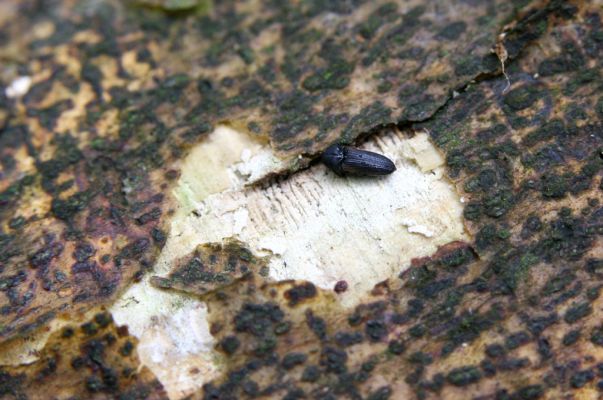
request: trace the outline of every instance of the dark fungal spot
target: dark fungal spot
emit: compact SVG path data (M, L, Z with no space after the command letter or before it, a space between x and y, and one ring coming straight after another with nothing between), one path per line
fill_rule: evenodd
M302 353L292 352L294 353L289 353L284 356L282 361L281 364L286 370L289 370L295 367L304 363L307 359L307 355Z
M288 321L277 323L274 328L274 333L277 335L282 335L290 331L291 327L291 323Z
M99 68L90 62L85 62L82 67L81 72L81 79L88 82L92 85L93 89L99 97L102 95L102 89L101 82L103 77L102 73Z
M601 286L597 286L595 287L589 288L586 293L587 298L589 301L593 301L597 299L599 297L600 293Z
M385 323L381 320L370 320L366 322L365 328L365 332L368 337L373 341L378 341L382 339L387 333L387 328Z
M500 190L500 191L489 194L484 198L483 207L483 212L488 216L494 218L498 218L502 216L508 212L513 206L514 201L514 197L512 193L506 190Z
M156 221L160 218L161 214L161 209L157 207L155 207L150 211L142 215L136 219L136 222L140 225L144 225L152 221Z
M366 131L372 129L377 126L383 126L392 122L391 115L392 110L379 101L375 101L368 106L364 107L359 113L350 118L349 122L343 130L341 138L343 142L349 142L353 138Z
M568 42L563 44L563 55L561 56L543 60L538 67L538 72L540 75L545 77L560 73L572 71L582 67L584 63L584 58L574 43Z
M597 259L588 259L584 268L590 274L595 274L601 272L603 272L603 260Z
M26 225L26 221L24 217L20 216L13 218L9 221L9 228L16 230Z
M334 287L334 291L339 294L345 292L348 288L348 284L346 281L342 280L341 280L337 282Z
M112 346L117 340L117 339L112 333L108 333L103 336L103 339L108 346Z
M96 250L91 244L87 243L81 243L76 246L75 252L74 250L73 257L79 262L83 262L87 260L93 255L95 254Z
M530 385L521 388L514 393L511 399L530 400L535 400L541 398L544 394L544 388L540 385Z
M366 39L369 40L373 38L378 30L383 27L383 25L394 20L398 17L397 13L398 5L393 3L387 3L381 6L370 15L367 20L362 23L358 26L358 31L361 36Z
M36 83L32 84L28 91L23 98L23 102L28 105L32 105L40 102L45 98L52 88L53 79L47 79Z
M438 33L437 37L447 40L457 40L463 32L465 32L467 25L464 21L457 21L447 25Z
M547 315L534 317L526 320L527 325L530 332L535 337L541 334L546 329L554 324L558 322L559 319L557 313L553 312Z
M90 376L86 378L85 384L88 391L94 393L102 391L104 388L104 386L101 380L96 376Z
M246 303L236 315L234 320L235 324L235 329L239 332L247 332L254 336L259 337L264 335L271 328L273 324L281 322L284 317L284 314L278 305L271 303L256 304L250 303Z
M488 141L507 133L508 129L504 124L497 124L492 127L478 132L477 135L478 139L482 141Z
M52 260L60 256L63 250L63 244L56 242L51 238L49 238L45 246L36 252L31 256L29 260L30 264L33 268L44 268L48 267Z
M529 146L533 146L541 142L557 137L562 137L566 135L567 131L563 121L558 119L554 119L547 122L538 128L534 131L528 134L523 140L523 144Z
M425 382L423 383L423 387L429 391L436 393L439 393L442 389L445 383L445 378L443 374L441 373L436 373L431 380L432 381Z
M165 233L161 230L157 228L153 228L151 231L151 235L155 243L162 245L164 244L167 238Z
M256 356L261 358L268 359L268 360L272 359L274 355L274 351L277 345L277 341L275 337L266 335L256 340L256 345L253 351Z
M92 322L88 322L81 325L82 332L83 331L86 335L90 336L94 335L98 332L98 328L96 324Z
M590 340L592 343L598 346L603 346L603 325L602 327L601 325L596 327L591 331Z
M339 331L334 335L334 339L337 344L342 347L348 347L362 342L364 338L361 332L349 332Z
M588 303L585 302L574 305L567 310L565 314L564 319L566 323L570 324L574 323L592 313L592 306Z
M505 349L502 345L498 344L490 344L486 346L485 352L489 357L494 358L500 357L506 354L506 350Z
M294 400L306 398L305 393L302 389L298 388L294 388L294 389L289 390L285 396L284 395L283 400Z
M254 381L250 380L246 380L242 385L242 389L245 394L253 397L258 395L260 391L259 385Z
M300 303L317 295L317 291L316 286L309 282L307 282L296 286L288 290L284 294L285 298L289 300L289 306L295 306Z
M118 382L118 377L117 372L112 369L105 367L104 369L103 367L101 374L103 383L108 391L113 391L117 388Z
M521 232L522 237L527 238L531 237L535 233L542 229L542 223L539 217L534 215L532 215L527 218L522 227L522 234Z
M496 373L496 368L493 362L487 359L481 361L480 364L481 369L486 377L491 377L495 375Z
M80 357L77 357L72 359L70 364L71 366L74 370L78 370L84 366L85 365L85 361L84 358Z
M327 372L331 372L336 374L340 374L347 371L346 361L347 363L347 353L343 351L330 346L325 346L321 354L320 360L320 364L325 367Z
M28 116L38 118L40 125L51 132L55 127L57 120L63 112L67 110L72 109L74 105L72 99L67 99L58 101L51 105L45 108L30 108L26 111Z
M529 342L530 341L530 337L528 333L526 332L519 332L508 336L505 340L505 344L507 349L512 350L517 348Z
M388 386L384 386L382 387L377 389L366 397L367 400L386 400L390 398L393 392L393 390Z
M481 57L468 55L469 56L464 56L456 60L455 61L454 71L457 76L469 76L477 74L480 70L482 66L483 61Z
M315 382L320 378L321 372L320 368L314 365L310 365L305 368L302 374L301 380L304 382Z
M529 85L524 85L510 91L505 95L504 102L505 104L515 111L520 111L529 107L537 100L539 95L539 91L536 87Z
M526 367L530 365L530 360L527 358L510 358L508 359L504 359L500 361L495 364L497 369L503 371L515 371Z
M465 208L463 211L463 216L466 219L470 221L477 221L479 218L481 214L482 210L482 205L479 203L470 203L465 206Z
M349 84L350 80L349 76L354 70L354 65L343 59L333 59L328 67L320 69L303 80L302 84L303 88L311 92L322 90L332 90L343 89Z
M326 339L327 331L327 326L326 322L323 318L315 316L311 310L307 310L305 314L307 324L317 337L321 340Z
M409 355L408 361L414 364L425 365L431 364L433 362L433 358L430 354L420 351L418 351L413 353Z
M417 338L423 337L426 332L426 329L424 325L420 324L414 326L409 329L409 333L412 337Z
M64 338L71 338L75 334L75 330L71 327L68 327L64 328L61 336Z
M542 176L542 193L545 198L560 198L564 197L569 189L569 183L565 177L552 173Z
M133 343L129 340L128 339L120 349L119 351L122 356L127 357L131 355L133 350L134 350L134 347Z
M406 375L405 380L405 382L409 384L409 385L414 383L420 381L425 369L423 366L417 366L410 374Z
M559 274L549 279L545 285L542 290L542 295L548 296L552 294L560 292L576 279L576 275L572 271L565 269Z
M588 383L594 380L595 376L594 371L590 370L583 370L577 372L570 377L570 383L571 387L576 388L582 388Z
M220 342L220 346L225 353L229 355L233 355L240 346L240 342L239 339L235 336L227 336Z
M407 304L408 306L408 311L407 311L410 316L416 316L418 315L423 311L424 307L424 302L421 300L417 298L413 298L413 299L408 300Z
M449 383L456 386L466 386L481 380L482 374L478 368L473 366L467 366L465 367L456 368L449 372L446 378Z
M398 340L391 340L388 344L388 350L391 354L398 355L402 354L405 350L405 344Z
M542 338L542 337L538 339L537 344L537 350L540 356L542 361L549 359L553 356L553 351L552 346L550 342L547 338Z
M111 316L107 313L99 313L94 316L94 320L99 327L102 328L106 328L112 321L112 320Z

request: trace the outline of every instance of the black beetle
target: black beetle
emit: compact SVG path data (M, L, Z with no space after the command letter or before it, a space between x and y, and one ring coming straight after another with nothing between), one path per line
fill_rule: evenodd
M321 158L322 162L337 174L342 176L347 174L354 175L377 176L390 174L396 170L394 163L386 157L376 153L338 144L333 144L324 151Z

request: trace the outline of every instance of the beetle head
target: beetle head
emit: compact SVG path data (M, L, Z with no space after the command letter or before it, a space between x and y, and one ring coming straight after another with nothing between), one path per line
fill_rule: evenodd
M344 151L344 147L339 144L333 144L326 149L323 153L321 159L324 164L339 175L341 172L341 165L343 161L345 156Z

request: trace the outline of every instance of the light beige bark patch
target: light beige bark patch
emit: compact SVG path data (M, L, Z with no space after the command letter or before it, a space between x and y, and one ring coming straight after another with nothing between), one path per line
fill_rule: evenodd
M337 176L320 164L290 176L261 186L245 186L285 167L268 147L233 129L224 126L218 128L183 161L179 184L174 193L181 205L173 220L169 238L155 267L154 275L166 275L175 259L188 253L201 243L217 243L233 238L240 240L257 255L270 257L270 277L276 280L291 279L307 279L320 287L330 289L340 280L347 281L349 289L339 297L344 306L353 307L380 281L396 277L412 258L430 255L440 246L451 241L467 239L462 222L462 205L452 186L444 177L443 158L431 143L426 132L419 132L411 137L399 131L391 131L376 137L361 147L384 154L395 162L398 171L384 178L344 178ZM180 294L158 290L145 281L130 288L111 310L118 324L128 324L131 332L140 339L139 353L142 361L156 374L172 398L181 398L220 374L221 367L208 326L203 321L208 311L197 300Z

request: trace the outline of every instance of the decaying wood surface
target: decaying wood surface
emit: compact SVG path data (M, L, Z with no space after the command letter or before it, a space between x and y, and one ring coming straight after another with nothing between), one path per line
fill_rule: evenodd
M473 398L488 399L597 398L603 389L602 256L603 79L603 4L599 1L361 1L225 2L7 1L0 2L0 291L0 352L34 334L47 333L57 320L72 321L53 333L33 364L0 367L0 396L7 398L164 398L168 395L150 371L140 366L133 339L103 312L84 325L82 319L111 304L129 286L150 274L180 204L172 194L186 155L218 125L230 125L270 149L277 166L242 183L260 188L276 175L289 180L334 141L352 143L389 128L410 135L425 131L445 156L447 173L464 202L463 217L469 239L447 243L431 256L399 266L400 276L380 283L354 309L344 308L333 293L304 280L275 281L264 274L266 260L253 256L242 242L201 246L177 259L171 274L151 279L157 287L186 293L207 304L216 357L223 361L225 371L190 396L194 398Z

